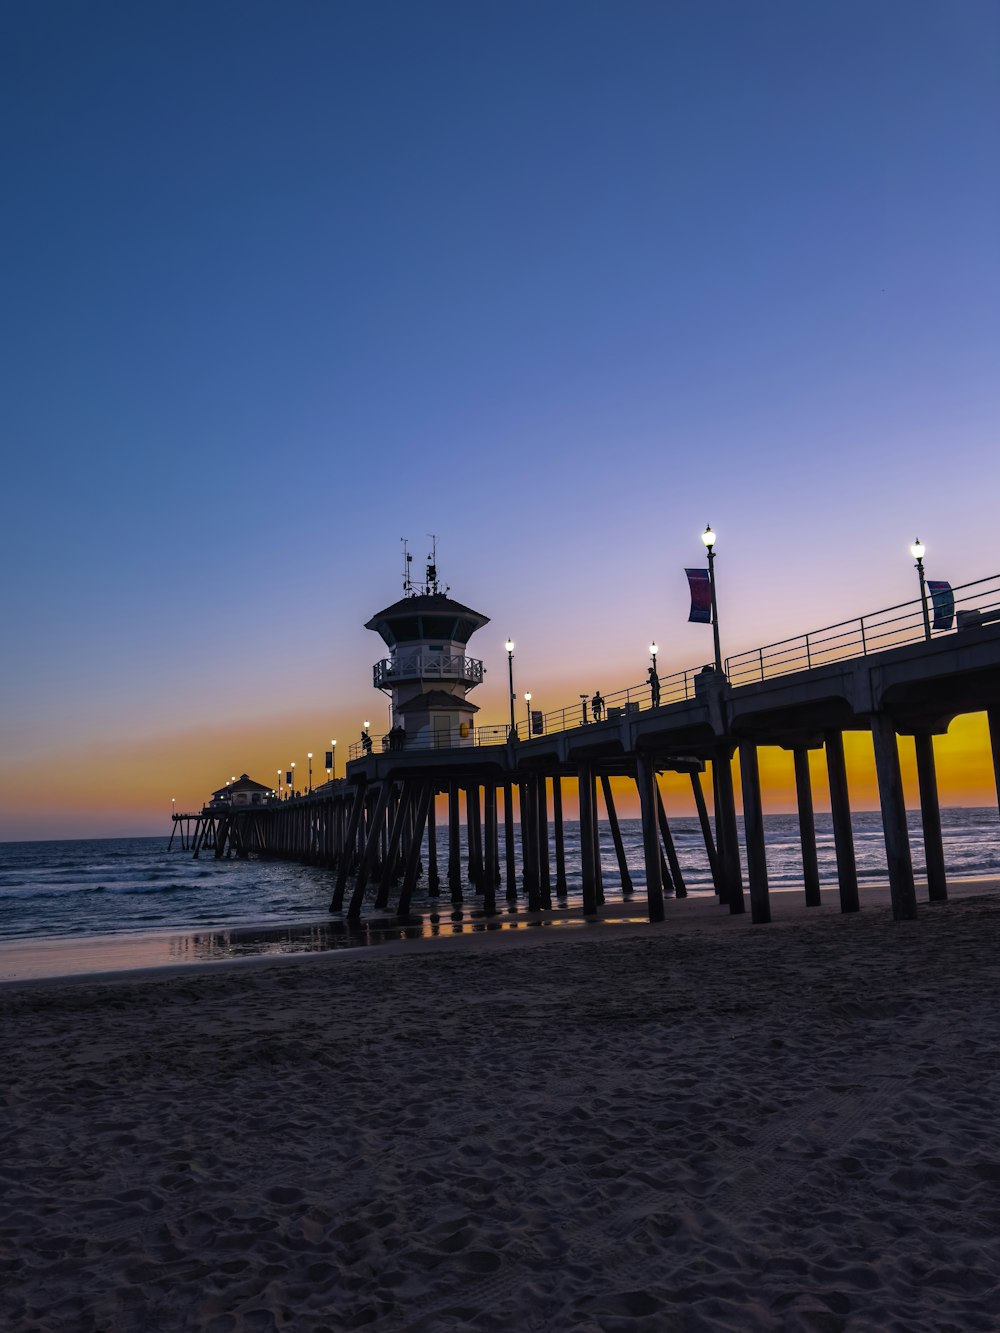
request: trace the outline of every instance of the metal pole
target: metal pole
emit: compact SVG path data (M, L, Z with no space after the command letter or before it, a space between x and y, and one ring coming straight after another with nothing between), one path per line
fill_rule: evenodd
M920 597L925 639L931 641L931 627L927 602L925 575L922 556L916 558L916 568L918 572L920 591Z
M722 662L717 607L715 574L714 573L714 547L708 546L708 553L710 588L715 661L715 667L718 672L722 673Z
M513 656L513 651L508 649L509 687L510 730L512 735L516 735L516 727L514 711L515 698L513 688L513 670L512 666Z

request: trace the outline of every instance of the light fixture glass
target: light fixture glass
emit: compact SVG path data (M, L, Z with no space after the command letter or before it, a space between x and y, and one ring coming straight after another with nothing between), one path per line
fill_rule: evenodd
M712 529L710 525L708 525L702 534L701 538L706 547L713 547L716 541L716 534Z
M920 542L918 537L911 546L911 553L915 559L922 559L925 553L926 549L925 545Z
M506 650L509 654L513 651L514 647L514 643L511 639L507 639L505 645Z
M657 644L654 642L650 644L649 652L654 658L657 654L658 650Z

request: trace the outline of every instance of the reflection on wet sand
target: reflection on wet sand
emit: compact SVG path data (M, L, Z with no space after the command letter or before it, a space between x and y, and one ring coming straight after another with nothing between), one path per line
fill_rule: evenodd
M171 962L220 960L240 957L308 953L381 945L397 941L412 941L453 935L587 925L587 921L579 917L485 917L477 913L456 912L446 915L434 913L427 916L373 917L358 921L336 920L299 925L222 929L178 935L169 940L168 951Z

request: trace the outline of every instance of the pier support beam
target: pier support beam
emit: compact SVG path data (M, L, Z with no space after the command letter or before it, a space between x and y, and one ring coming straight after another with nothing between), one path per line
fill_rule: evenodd
M504 829L506 880L506 901L513 906L517 901L516 866L516 852L513 803L513 784L509 781L504 783Z
M461 906L463 900L460 839L459 788L457 782L451 781L448 789L449 845L448 880L451 903L456 906Z
M838 874L838 887L842 914L858 911L860 906L850 804L842 732L835 730L824 732L824 739L831 803L831 809Z
M626 859L622 837L613 799L612 790L610 780L606 775L601 775L601 785L618 863L621 882L621 889L623 896L631 895L633 891L633 885Z
M537 780L537 819L536 823L538 846L539 878L540 899L542 907L547 909L552 907L550 856L548 829L547 780L542 773Z
M718 894L721 883L719 862L701 779L700 772L690 772L690 779L713 884Z
M483 911L486 916L491 917L496 915L497 843L497 788L491 777L484 788L484 835L483 894Z
M664 921L665 913L660 858L660 845L657 830L657 816L655 798L655 772L650 757L640 751L636 757L636 780L640 803L645 873L646 879L649 918L651 922Z
M410 910L412 896L418 877L419 859L424 827L430 816L435 794L433 783L426 783L421 786L416 794L412 840L406 862L397 910L398 915L407 915Z
M359 920L370 873L375 864L384 832L387 811L392 791L393 783L384 780L380 787L363 854L357 872L351 897L349 901L347 915L350 920Z
M745 833L752 921L758 925L771 921L758 757L757 746L752 742L743 741L739 747Z
M390 799L390 808L394 807L378 888L374 904L376 910L385 910L388 905L391 884L399 881L395 869L404 829L410 815L412 784L404 781L398 793Z
M918 915L896 734L891 717L885 713L874 713L871 722L893 912L894 920L913 920Z
M804 746L795 746L793 752L800 840L802 855L806 906L821 906L821 894L819 876L814 811L808 748Z
M428 896L433 897L439 897L440 881L438 867L438 854L436 828L435 790L432 783L430 785L430 798L426 812L428 871ZM414 838L418 840L421 836L419 828L419 804L414 831Z
M529 911L540 911L538 858L535 832L536 800L534 789L534 777L528 776L519 784L519 802L522 857L522 877Z
M561 899L566 899L568 892L566 872L565 847L561 778L557 773L553 778L552 794L553 800L553 815L556 869L556 896Z
M721 844L721 856L724 872L726 895L723 901L728 903L730 915L744 914L746 909L744 898L734 791L731 766L732 752L729 746L718 748L713 764L717 798L716 815L718 832Z
M687 891L672 835L667 818L659 783L654 772L654 783L656 791L657 814L660 833L676 897L682 898L687 896Z
M932 733L920 730L914 736L918 780L920 797L922 826L929 901L944 901L948 899L940 811Z
M363 814L366 798L366 788L364 780L356 786L347 828L346 839L347 850L341 861L338 871L330 907L331 913L342 910L346 884L352 861L351 850L355 846L363 820ZM287 821L287 810L285 816Z
M987 716L993 762L995 786L997 791L998 805L1000 805L1000 707L987 709Z
M479 784L475 783L466 788L468 875L468 879L478 893L483 892L483 848Z
M578 773L583 909L585 915L595 915L597 911L596 851L594 829L594 790L593 773L589 766L583 764Z

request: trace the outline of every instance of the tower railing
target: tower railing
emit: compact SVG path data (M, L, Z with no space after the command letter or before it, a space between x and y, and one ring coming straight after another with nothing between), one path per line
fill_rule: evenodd
M435 653L423 651L411 651L398 653L374 664L373 669L374 688L383 689L404 681L418 679L441 679L466 683L471 685L481 683L484 675L483 661L459 654Z

